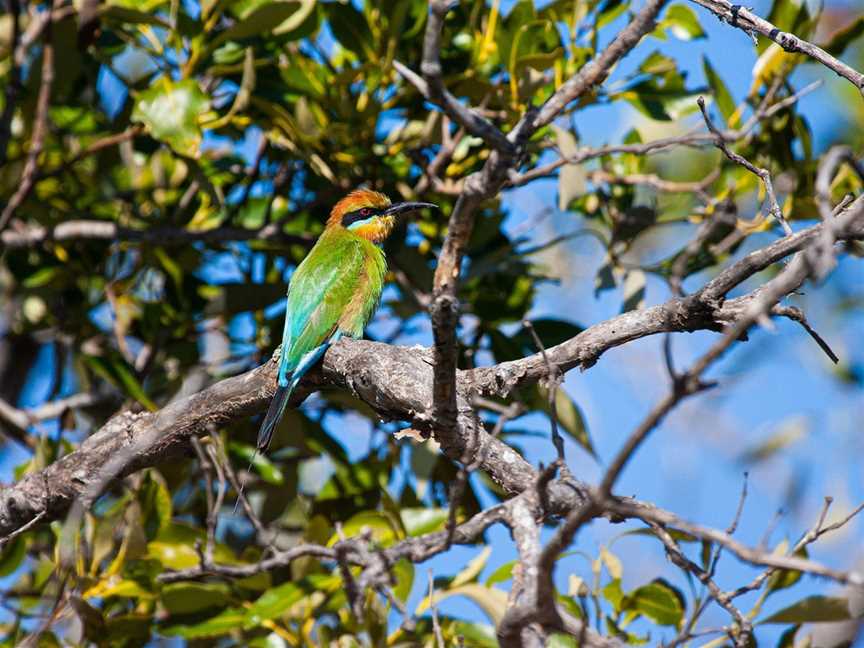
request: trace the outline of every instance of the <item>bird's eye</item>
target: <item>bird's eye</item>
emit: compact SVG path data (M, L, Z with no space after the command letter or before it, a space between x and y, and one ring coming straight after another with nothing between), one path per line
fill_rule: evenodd
M363 217L367 217L371 215L372 211L370 208L362 208L360 212Z

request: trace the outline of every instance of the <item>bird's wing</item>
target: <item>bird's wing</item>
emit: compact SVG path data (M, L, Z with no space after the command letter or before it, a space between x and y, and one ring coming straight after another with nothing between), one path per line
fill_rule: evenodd
M363 244L348 237L343 238L333 237L318 243L296 270L289 285L282 353L280 360L280 384L287 383L287 374L297 368L303 357L325 343L334 335L339 319L361 281L361 274L364 270Z

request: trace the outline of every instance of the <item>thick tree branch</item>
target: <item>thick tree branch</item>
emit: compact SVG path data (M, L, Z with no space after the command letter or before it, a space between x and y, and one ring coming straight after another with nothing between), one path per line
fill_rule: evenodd
M4 247L11 249L35 246L47 241L63 242L97 240L106 241L122 241L156 243L163 245L184 245L196 242L216 243L251 240L269 240L311 247L314 239L308 236L283 233L277 224L270 224L258 229L251 229L235 227L221 227L204 231L193 231L177 227L157 227L145 229L136 229L119 225L111 221L87 220L68 220L51 227L37 226L11 227L0 233L0 241Z
M158 415L164 430L121 471L125 475L190 450L190 438L263 411L275 388L275 363L269 363L248 373L222 381L194 395L176 401L156 413L122 413L111 420L73 452L49 466L0 491L0 537L8 535L42 513L46 521L60 518L97 478L100 468L114 455L124 452L151 428ZM664 332L718 330L741 317L749 302L756 299L759 291L723 302L723 296L750 276L819 238L825 225L820 224L756 250L725 270L696 294L650 308L629 312L590 327L570 340L547 350L547 359L562 371L591 365L607 350L635 339ZM370 405L381 417L409 421L414 428L431 431L436 426L433 411L433 353L421 347L406 348L364 341L342 340L328 351L321 367L309 373L295 396L295 404L312 390L327 387L346 388ZM508 492L518 494L536 483L537 473L518 453L477 425L471 397L474 391L505 395L518 386L546 378L549 369L540 353L519 360L473 370L470 380L466 372L457 372L457 422L442 448L450 459L460 460L470 439L476 438L482 468ZM584 502L586 491L581 483L559 479L549 484L550 510L564 512ZM859 199L828 226L843 225L838 238L864 238L864 199Z
M436 432L445 447L452 446L456 429L458 406L455 387L457 360L456 328L458 321L458 302L456 291L462 260L473 229L476 211L484 201L497 195L519 165L525 143L540 128L556 117L566 105L605 80L614 65L632 50L642 37L653 28L655 19L666 0L650 0L645 6L594 61L585 66L544 104L540 111L530 109L507 136L513 148L493 150L482 169L467 178L448 222L448 231L440 253L434 279L433 299L429 309L434 329L434 401L433 414ZM424 74L433 73L436 61L439 69L440 33L430 21L424 43ZM433 3L432 16L443 18L446 5L442 0Z

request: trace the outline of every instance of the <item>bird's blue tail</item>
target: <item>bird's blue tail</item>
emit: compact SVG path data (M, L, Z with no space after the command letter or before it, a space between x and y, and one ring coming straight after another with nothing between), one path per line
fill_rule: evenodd
M278 386L258 434L256 445L257 452L265 452L270 442L276 427L283 415L290 397L294 389L310 368L320 359L331 344L339 340L342 332L336 331L329 340L303 355L298 364L292 368L286 361L280 360L278 379Z
M283 415L290 397L293 388L296 383L292 380L288 385L278 387L272 400L257 437L256 447L258 452L265 452L271 440L275 429Z

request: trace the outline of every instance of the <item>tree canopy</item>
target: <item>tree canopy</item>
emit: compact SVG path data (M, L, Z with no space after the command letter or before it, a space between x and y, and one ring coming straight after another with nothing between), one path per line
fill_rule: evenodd
M0 624L5 645L147 645L170 636L194 645L303 646L483 646L756 645L757 640L793 647L811 622L855 622L862 578L851 556L808 557L824 535L856 521L822 516L799 527L800 537L765 544L735 535L747 488L731 526L688 519L635 492L619 492L619 476L674 408L716 386L710 370L776 320L789 319L824 359L817 369L844 390L862 390L861 348L835 350L820 332L799 289L825 293L835 317L860 322L864 210L860 127L817 140L802 102L834 96L849 120L862 117L864 12L782 0L752 10L721 0L396 1L140 0L8 2L0 21L0 291L0 436L6 485L0 492ZM276 385L273 353L281 334L287 284L339 197L362 184L398 199L434 202L442 208L401 223L387 244L388 288L365 341L340 340L301 384L266 456L253 452L258 422ZM605 361L606 351L662 334L667 386L657 403L629 403L645 418L630 430L595 429L564 375ZM634 583L638 559L581 541L588 526L608 524L665 554L664 574ZM754 59L744 94L724 76L717 32L729 32ZM617 311L599 316L554 293L576 276ZM798 432L787 427L752 449L751 463L782 452ZM673 334L702 331L708 341L698 354L676 357ZM596 267L584 268L573 243L587 238L602 253ZM623 135L601 120L595 114L618 115L629 124ZM557 567L575 551L584 558L578 571ZM614 435L615 450L599 453L597 437ZM708 54L694 67L691 49L703 41ZM535 214L513 197L533 191ZM748 565L749 571L723 575L727 561ZM564 215L567 228L543 224L549 214ZM444 555L433 577L423 562ZM721 507L734 512L738 494L728 494ZM447 604L472 600L471 612Z

